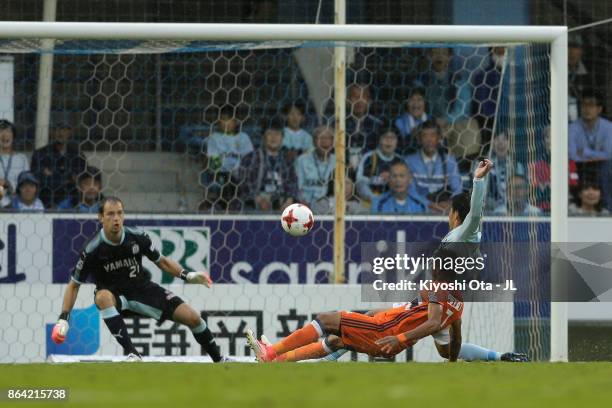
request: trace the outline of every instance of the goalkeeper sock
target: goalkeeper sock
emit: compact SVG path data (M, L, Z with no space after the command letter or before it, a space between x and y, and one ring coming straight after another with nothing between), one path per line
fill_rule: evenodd
M480 346L468 343L463 343L460 350L459 358L465 361L498 361L501 357L501 353L491 350L484 348Z
M327 355L330 350L324 346L324 340L312 343L287 352L287 353L279 355L274 361L281 362L295 362L304 360L315 359L321 358Z
M289 351L294 350L302 346L308 345L316 341L324 335L322 328L316 320L312 320L314 321L295 331L285 338L274 344L272 346L277 355L283 354Z
M123 319L115 307L112 306L99 311L106 325L111 333L123 348L125 354L133 353L139 356L141 354L137 351L132 343L127 331L127 328Z
M214 362L219 362L221 359L221 354L212 334L205 321L201 320L200 324L194 328L190 328L196 340L204 349Z

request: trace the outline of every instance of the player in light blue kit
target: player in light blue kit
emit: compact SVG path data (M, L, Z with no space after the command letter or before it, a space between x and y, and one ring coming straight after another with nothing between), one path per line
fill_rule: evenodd
M453 197L449 217L449 231L441 241L440 248L448 247L452 243L478 244L481 240L481 225L483 208L486 191L486 176L494 165L490 160L486 159L480 162L474 173L473 187L471 195L463 193ZM462 343L458 358L468 361L494 361L523 362L530 361L525 354L512 352L502 353L469 343ZM447 358L449 353L450 333L448 327L432 335L439 353L443 358ZM344 349L340 349L326 356L326 360L336 360L348 351ZM474 250L478 250L477 246L467 246Z

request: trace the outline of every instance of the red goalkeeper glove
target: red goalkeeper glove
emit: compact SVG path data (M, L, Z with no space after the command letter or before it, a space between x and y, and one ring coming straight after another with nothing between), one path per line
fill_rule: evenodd
M51 338L56 344L60 344L64 342L69 329L69 324L67 320L60 318L57 322L53 328Z

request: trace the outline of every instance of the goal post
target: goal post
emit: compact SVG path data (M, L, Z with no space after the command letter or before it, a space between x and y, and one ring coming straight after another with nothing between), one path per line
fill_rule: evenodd
M567 109L568 105L567 40L567 31L563 31L551 43L551 123L551 181L551 212L550 225L552 242L568 242L568 161L568 114ZM551 302L551 361L568 361L568 316L567 303L561 302ZM551 287L553 291L560 282L556 281L557 276L553 270L551 274Z
M344 268L345 260L344 242L345 240L345 225L344 220L346 215L345 192L346 156L345 158L346 138L346 105L344 101L346 100L346 47L334 47L334 89L335 111L335 140L334 144L336 160L335 174L340 176L336 176L334 182L335 205L334 232L334 279L336 283L344 283L346 279ZM335 0L335 25L346 25L346 7L345 0Z
M397 42L439 42L506 43L529 42L549 44L567 32L567 27L561 26L466 26L462 25L450 26L424 25L382 25L280 24L162 23L31 22L17 22L5 21L0 29L0 38L21 39L38 39L42 38L96 40L163 40L240 41L325 41L336 42L347 41L380 42L384 41Z
M517 44L528 43L545 44L550 47L550 126L552 138L551 155L551 210L550 225L552 242L566 242L568 238L567 226L568 168L567 91L567 27L553 26L496 26L370 25L366 26L338 24L333 25L271 24L185 24L163 23L82 23L54 22L3 22L0 26L0 40L53 40L57 42L68 40L140 41L144 43L167 42L168 49L179 49L190 41L217 42L229 42L251 46L255 42L268 42L277 47L291 47L308 46L315 42L321 47L335 48L334 61L334 104L337 158L334 184L337 192L344 191L345 177L344 136L346 131L344 127L346 86L345 70L346 64L345 45L390 44L479 44ZM555 361L567 361L567 304L552 302L551 310L550 360ZM344 245L345 225L344 196L338 196L333 220L334 226L333 261L336 265L333 280L339 282L344 281L345 249ZM36 44L31 46L43 54L51 52ZM554 285L555 275L553 270L551 276Z

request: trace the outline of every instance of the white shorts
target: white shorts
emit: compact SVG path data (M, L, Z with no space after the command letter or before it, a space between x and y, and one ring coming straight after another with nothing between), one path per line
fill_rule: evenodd
M432 335L436 344L442 345L446 345L450 343L450 334L449 327L447 327L433 334Z

